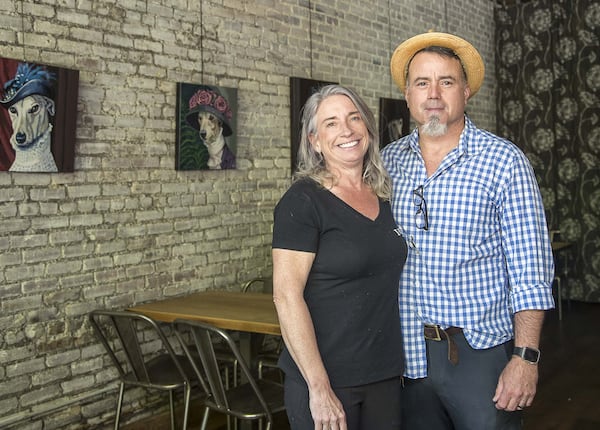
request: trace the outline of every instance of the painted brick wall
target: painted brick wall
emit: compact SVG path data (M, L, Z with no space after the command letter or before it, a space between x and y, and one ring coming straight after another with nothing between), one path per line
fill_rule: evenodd
M41 429L109 428L116 396L105 356L92 337L85 315L94 308L121 308L137 303L209 288L238 288L246 279L270 273L270 239L273 207L290 182L289 76L338 81L358 89L378 115L379 97L402 98L389 77L389 56L399 42L412 35L431 29L454 32L472 41L484 56L488 71L486 82L467 110L476 123L491 130L495 125L493 35L493 4L491 0L374 0L369 2L316 0L297 0L217 0L213 1L133 0L17 0L0 2L0 56L80 70L75 174L19 174L0 171L0 428ZM175 103L177 82L200 83L238 88L238 169L233 171L175 172ZM126 396L125 419L135 419L131 399L144 403L144 396L134 393ZM106 386L114 391L93 396Z

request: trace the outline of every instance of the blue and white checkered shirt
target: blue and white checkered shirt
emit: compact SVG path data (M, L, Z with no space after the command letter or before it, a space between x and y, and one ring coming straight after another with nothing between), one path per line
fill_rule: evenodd
M406 360L405 377L420 378L427 376L426 344L423 334L423 324L438 324L444 328L451 326L461 327L470 345L477 350L499 345L513 338L512 316L515 312L533 309L548 309L553 307L552 285L554 265L542 200L533 170L522 151L508 141L478 128L465 116L465 126L457 147L446 156L434 174L428 178L418 142L418 131L386 146L383 152L384 161L393 181L393 210L396 221L409 245L409 254L400 281L399 302ZM423 186L423 195L427 209L429 225L427 230L417 228L415 217L418 208L413 193L419 186Z

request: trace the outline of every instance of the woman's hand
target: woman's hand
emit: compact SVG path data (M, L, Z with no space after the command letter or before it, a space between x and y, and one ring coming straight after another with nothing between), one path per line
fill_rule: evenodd
M331 388L325 388L313 389L309 391L311 413L315 424L315 430L347 430L347 426L345 413L341 403Z

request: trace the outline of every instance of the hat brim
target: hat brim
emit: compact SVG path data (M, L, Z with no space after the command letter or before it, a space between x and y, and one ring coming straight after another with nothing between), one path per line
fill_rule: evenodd
M467 41L459 37L447 33L429 32L408 39L400 44L395 50L391 58L390 65L392 78L403 93L406 93L406 78L408 65L415 54L426 47L437 46L448 48L454 51L461 61L467 77L468 84L470 88L471 97L478 92L483 82L485 73L485 68L482 57L477 50Z
M223 136L227 137L228 136L232 135L232 131L231 127L229 123L222 113L208 105L200 105L190 111L186 116L186 121L193 129L199 130L198 117L198 113L203 111L211 113L216 116L219 120L223 129Z
M45 81L39 79L35 79L30 81L26 83L17 91L4 99L0 100L0 105L1 105L7 108L11 106L17 102L31 95L40 95L52 99L51 88L49 84Z

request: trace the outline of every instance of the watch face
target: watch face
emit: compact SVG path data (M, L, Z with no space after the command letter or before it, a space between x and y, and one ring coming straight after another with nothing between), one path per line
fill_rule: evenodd
M537 350L530 348L524 348L524 354L523 358L528 361L532 362L536 362L539 360L540 352Z

